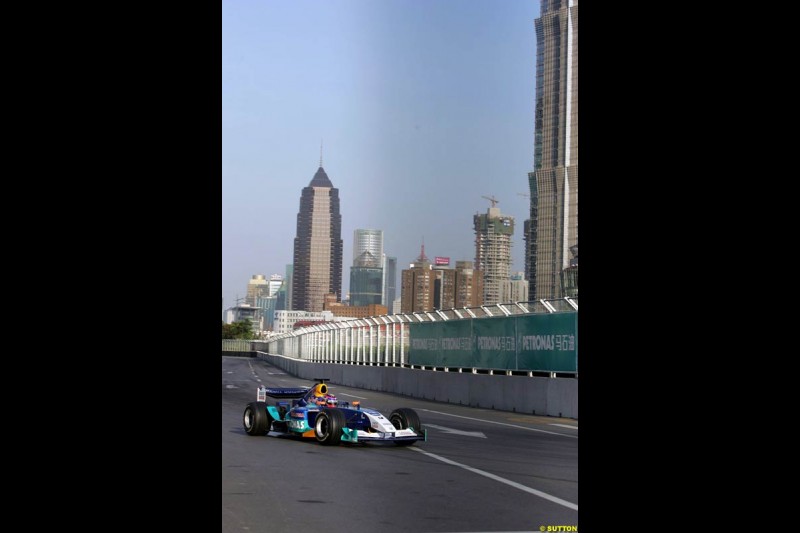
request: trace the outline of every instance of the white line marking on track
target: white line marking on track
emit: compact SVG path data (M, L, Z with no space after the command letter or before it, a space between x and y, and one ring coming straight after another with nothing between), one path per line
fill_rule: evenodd
M357 396L349 394L341 393L338 394L341 396L345 396L357 398L362 399L367 399L369 398Z
M435 428L447 433L465 436L469 436L483 438L487 438L486 435L481 432L474 432L459 430L451 428L426 423L424 427L427 428Z
M457 466L464 469L500 482L521 490L548 500L571 509L578 511L578 505L556 497L543 492L523 485L488 472L471 467L451 460L446 458L423 450L419 448L409 447L412 450L426 455L450 465Z
M550 425L562 427L572 429L578 430L578 426L575 426L563 424L552 423Z
M471 420L488 423L507 426L522 429L539 432L570 438L579 438L574 435L570 435L538 429L528 427L505 423L498 422L475 418L452 414L420 408L419 411L424 411Z

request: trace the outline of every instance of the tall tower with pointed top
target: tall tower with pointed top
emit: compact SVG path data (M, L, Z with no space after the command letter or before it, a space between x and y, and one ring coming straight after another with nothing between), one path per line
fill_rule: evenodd
M320 154L320 166L307 187L303 188L297 218L297 231L294 243L294 254L291 309L318 312L323 310L324 296L329 293L336 294L336 300L341 302L343 243L341 236L341 219L338 189L334 187L322 166L322 154Z

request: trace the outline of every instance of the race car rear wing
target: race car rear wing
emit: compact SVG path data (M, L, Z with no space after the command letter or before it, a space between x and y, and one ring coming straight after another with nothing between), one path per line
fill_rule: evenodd
M267 396L280 399L298 399L304 397L311 388L276 388L258 387L258 396L257 401L265 401Z
M316 392L323 394L327 393L327 386L325 382L330 380L330 378L313 378L318 383L311 387L303 388L298 387L292 388L287 388L283 387L277 388L269 388L261 386L258 389L257 401L265 401L267 395L273 398L294 399L299 399L304 397L311 391L316 389Z

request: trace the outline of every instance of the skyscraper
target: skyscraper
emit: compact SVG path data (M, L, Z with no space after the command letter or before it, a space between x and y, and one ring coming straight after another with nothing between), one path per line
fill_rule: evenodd
M455 307L475 307L483 304L483 280L480 271L474 270L472 261L456 261Z
M272 296L276 295L283 283L283 276L279 274L271 274L268 284L269 288L268 295Z
M276 294L277 297L275 310L291 310L291 305L292 291L291 291L293 275L293 265L286 265L286 274Z
M355 262L350 271L350 306L366 306L370 305L381 304L383 285L383 271L380 260L374 256L366 249Z
M256 298L269 295L269 285L264 275L257 274L259 275L253 275L251 279L248 283L246 297L246 303L254 307L256 306Z
M529 283L524 277L524 272L517 272L516 274L512 274L510 278L501 282L500 287L500 303L518 302L522 302L527 300L529 293Z
M297 218L297 235L294 241L294 256L291 293L291 309L321 313L325 294L330 293L336 294L337 301L341 301L343 242L341 238L341 220L338 190L333 185L323 168L321 159L320 166L307 187L303 188Z
M492 200L492 205L484 215L474 215L474 227L476 243L475 269L481 272L483 279L483 304L494 304L500 302L500 283L509 278L512 259L511 255L512 237L514 230L514 217L501 214L500 208L495 207L496 200Z
M434 294L436 274L432 269L432 265L424 253L424 245L423 243L420 256L410 265L409 269L402 270L401 277L401 313L426 312L434 310Z
M396 275L397 257L386 257L384 265L384 284L382 304L390 308L396 298Z
M383 255L383 231L372 229L356 229L354 233L353 258L353 265L356 266L356 261L360 260L365 251L369 251L372 256L380 263Z
M250 306L256 308L255 315L253 319L259 330L263 329L265 322L266 315L264 306L265 300L269 295L269 284L265 276L259 274L252 276L248 283L247 290L246 303Z
M455 307L455 278L456 271L445 266L433 266L434 278L434 296L433 301L434 309L451 309Z
M527 237L526 264L529 280L529 300L557 298L562 296L561 271L569 266L569 248L577 243L578 219L578 0L541 0L540 17L535 20L536 42L536 77L534 157L534 170L528 174L530 190L530 229Z
M383 231L372 229L355 229L354 233L353 262L350 272L350 306L364 306L382 303L384 270L383 269Z

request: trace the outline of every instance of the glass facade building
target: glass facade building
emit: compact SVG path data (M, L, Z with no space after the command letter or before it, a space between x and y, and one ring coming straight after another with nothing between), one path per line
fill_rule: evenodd
M390 308L396 297L396 275L397 257L386 257L384 268L384 284L382 304L388 308Z
M382 304L383 300L384 280L383 255L383 231L374 229L355 229L354 234L353 261L350 276L350 289L349 293L351 306L364 306L378 304Z
M356 229L354 233L353 258L353 267L360 260L362 255L367 252L378 261L382 261L383 253L383 231L374 229Z
M350 306L365 306L377 304L381 304L382 294L383 270L384 269L358 266L352 266L350 274Z
M577 243L578 221L578 0L542 0L540 17L535 20L536 44L535 115L534 138L534 170L528 174L530 193L530 220L526 237L526 271L529 282L529 300L562 298L561 271L569 266L569 247Z

